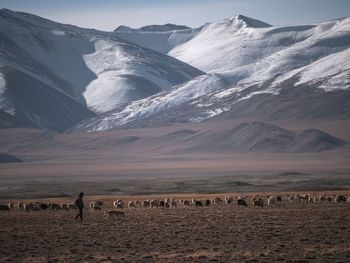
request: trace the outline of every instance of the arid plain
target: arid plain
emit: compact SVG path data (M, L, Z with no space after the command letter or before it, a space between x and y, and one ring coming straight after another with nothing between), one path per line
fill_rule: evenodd
M320 202L312 203L290 202L286 197L292 193L274 193L282 196L282 202L269 207L253 208L250 203L251 193L243 194L250 206L238 208L236 203L229 205L212 205L208 207L179 206L175 209L153 208L130 208L118 209L125 213L125 217L110 220L104 215L104 211L113 209L112 202L117 199L127 200L160 199L170 195L124 196L87 196L84 202L88 203L93 200L102 200L104 204L101 212L85 209L85 219L82 224L74 220L75 211L49 211L25 212L15 208L11 211L1 211L0 216L1 229L0 242L0 262L7 262L350 262L350 203ZM205 199L223 195L171 195L176 199ZM63 203L73 201L74 197L66 198L23 200L27 202L33 201ZM341 193L349 196L350 191L314 192L309 194L316 196L323 194L332 198ZM258 193L263 198L272 193ZM237 198L237 193L231 193L227 195Z

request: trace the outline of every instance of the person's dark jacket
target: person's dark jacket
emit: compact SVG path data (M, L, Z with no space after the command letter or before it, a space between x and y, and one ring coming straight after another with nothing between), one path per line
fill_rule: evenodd
M83 209L84 208L84 204L82 198L78 198L77 200L76 198L75 204L78 209Z

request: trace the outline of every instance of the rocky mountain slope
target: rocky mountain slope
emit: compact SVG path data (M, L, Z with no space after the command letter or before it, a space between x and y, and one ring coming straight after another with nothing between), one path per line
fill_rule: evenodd
M94 113L101 113L112 110L132 101L141 99L205 73L173 58L139 46L118 38L113 32L103 32L91 29L84 29L69 25L60 24L34 15L2 9L0 13L0 72L1 76L0 87L0 110L14 117L19 120L36 127L64 130L78 121L94 115ZM48 101L57 99L57 95L61 102L59 106L51 104L52 110L63 119L69 114L71 121L63 122L57 120L57 116L44 116L35 109L40 103L40 96L48 96ZM67 107L68 99L78 111L73 114L61 109ZM32 93L32 89L40 89L44 92L29 97L24 94ZM8 79L11 75L7 72L13 72L11 76L16 75L15 79ZM20 94L15 90L20 83ZM47 107L40 105L41 110L46 111ZM19 84L17 86L12 83L17 80ZM25 83L29 78L31 83Z

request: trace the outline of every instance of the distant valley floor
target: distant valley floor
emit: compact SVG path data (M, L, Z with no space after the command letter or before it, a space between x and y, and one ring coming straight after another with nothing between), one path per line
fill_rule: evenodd
M350 148L346 146L335 150L307 153L253 152L239 152L229 149L217 150L213 145L203 150L193 150L193 131L204 137L208 135L236 125L235 123L208 123L204 124L184 124L160 128L146 129L124 130L87 134L78 133L68 134L59 134L30 129L0 129L0 152L10 154L22 159L24 163L0 163L0 198L31 198L75 195L78 191L84 191L94 195L115 194L190 193L273 191L320 190L333 190L350 189ZM318 128L349 142L346 130L348 124L339 122L335 125L318 124ZM289 124L293 130L309 128L304 123Z

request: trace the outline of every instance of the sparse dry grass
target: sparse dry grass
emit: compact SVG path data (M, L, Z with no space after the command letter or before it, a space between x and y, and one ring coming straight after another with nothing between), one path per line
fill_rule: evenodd
M91 262L236 262L350 262L350 203L336 204L337 203L296 204L283 201L281 205L263 209L241 208L234 206L215 206L199 208L189 207L180 207L176 209L124 209L126 218L110 222L101 212L85 210L85 220L82 224L74 221L75 212L55 211L25 212L17 210L0 213L0 262L22 261L27 262L76 262L80 261ZM112 208L112 200L119 198L126 200L147 198L145 197L111 197L106 196L97 198L104 200L108 209ZM175 196L189 198L197 195ZM196 196L203 199L209 196ZM67 201L63 199L57 201Z

